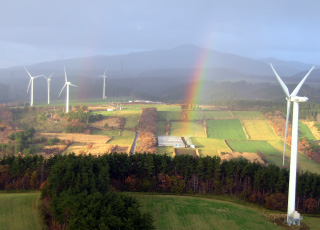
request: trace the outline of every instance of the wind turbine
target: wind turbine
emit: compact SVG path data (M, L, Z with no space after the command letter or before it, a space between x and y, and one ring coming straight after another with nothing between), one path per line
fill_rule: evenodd
M65 78L65 83L58 97L60 97L60 96L62 92L65 87L66 86L67 86L66 95L66 113L68 113L69 109L69 87L70 85L76 87L78 86L71 84L72 83L67 81L67 76L66 71L64 66Z
M51 78L53 74L53 72L48 78L44 76L43 77L47 79L48 91L48 104L50 104L50 86Z
M101 76L99 76L104 78L103 89L103 99L104 99L108 98L105 96L105 86L106 76L107 78L106 73L107 69L106 67L104 74Z
M40 75L33 77L32 76L26 68L27 67L24 67L30 78L29 85L28 84L27 94L28 92L31 84L31 94L30 98L31 96L30 102L30 106L33 106L33 80L37 78L43 76L41 75Z
M273 67L271 63L270 64L272 69L286 96L287 104L287 111L286 120L285 135L283 157L283 165L284 163L285 151L287 134L287 130L290 111L291 102L293 102L292 132L291 147L290 167L289 184L288 198L287 221L288 225L296 224L296 222L300 223L300 215L295 209L296 185L296 174L297 164L298 130L298 126L299 104L301 102L305 102L309 99L306 97L302 97L296 96L306 79L314 68L314 65L293 91L290 95L287 87L281 79Z

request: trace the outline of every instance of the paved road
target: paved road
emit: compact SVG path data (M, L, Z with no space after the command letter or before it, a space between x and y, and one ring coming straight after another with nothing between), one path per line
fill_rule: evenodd
M130 151L130 155L133 155L134 153L134 152L136 145L139 135L139 132L135 132L136 136L135 134L135 139L133 143Z

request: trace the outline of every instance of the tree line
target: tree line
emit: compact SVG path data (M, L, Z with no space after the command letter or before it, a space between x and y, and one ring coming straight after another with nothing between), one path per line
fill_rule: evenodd
M173 158L166 155L146 154L137 154L130 156L126 154L111 154L98 157L86 156L55 156L47 160L37 156L19 157L12 156L1 159L0 164L0 189L5 190L29 189L46 188L44 194L53 197L57 196L57 201L60 200L60 195L65 189L73 194L79 193L89 195L98 191L103 194L106 190L144 192L203 194L236 196L242 199L262 205L270 209L286 210L288 189L289 174L288 170L271 164L266 166L255 163L251 163L241 158L229 161L223 161L218 157L209 157L197 158L186 155L179 155ZM296 207L300 212L319 213L320 209L320 175L313 173L300 171L297 176L297 192Z

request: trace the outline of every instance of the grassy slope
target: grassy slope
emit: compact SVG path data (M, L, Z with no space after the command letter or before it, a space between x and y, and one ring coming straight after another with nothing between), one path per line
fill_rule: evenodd
M156 221L156 225L158 230L167 229L203 229L201 230L210 229L280 229L268 220L261 214L257 211L242 205L235 204L215 200L199 198L167 195L166 196L160 195L146 195L136 194L135 196L143 205L143 211L148 211L152 213Z
M265 141L245 141L227 140L228 143L234 151L241 152L249 152L256 153L260 152L266 155L280 155L280 154L279 150L278 150Z
M208 138L223 139L244 140L246 140L247 139L240 121L236 119L227 119L225 120L211 120L207 121Z
M265 120L242 120L244 126L251 140L279 140L279 138L274 132L267 121Z
M37 202L38 204L40 193L9 193L3 194L5 193L0 193L0 229L13 230L26 230L30 229L37 230L37 229L42 230L42 225L40 217L38 215Z
M239 119L243 119L252 118L259 119L263 118L263 115L258 111L232 111L232 115L233 113L235 117Z
M301 137L305 137L309 139L307 140L315 141L317 140L314 136L310 130L307 125L301 122L299 122L299 136Z
M162 154L166 154L173 157L173 147L157 147L157 154L164 155Z
M203 126L197 123L191 122L171 122L170 127L170 135L175 136L181 136L200 137L206 137L205 133L204 128Z
M205 115L206 118L209 119L229 119L227 118L231 119L232 118L231 114L227 111L203 111Z
M108 143L108 144L121 145L131 145L135 137L135 133L133 131L129 131L125 130L121 131L121 135L119 137L119 131L117 130L108 131L104 130L92 130L92 134L97 135L113 136L112 137L112 138Z
M218 155L218 151L225 151L229 152L231 151L229 147L226 144L224 140L219 139L203 138L193 137L192 140L193 144L197 147L196 148L200 149L200 153L201 157L210 156L214 156Z
M161 121L167 121L167 119L172 120L178 120L182 119L182 116L181 111L158 111L158 120Z

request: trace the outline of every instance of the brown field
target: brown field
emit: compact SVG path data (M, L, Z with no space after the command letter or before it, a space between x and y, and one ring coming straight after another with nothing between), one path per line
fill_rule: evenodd
M108 152L109 152L110 147L108 147L111 145L106 143L113 137L98 135L83 134L63 133L42 133L42 137L43 136L47 138L52 138L56 137L60 139L61 140L67 141L71 141L71 145L65 150L65 153L69 152L73 152L76 154L90 153L93 154L102 154ZM51 147L56 148L56 145Z
M105 128L106 122L108 125L108 127L112 127L118 129L120 129L124 127L125 119L122 117L115 117L111 116L113 117L109 117L100 121L97 121L90 124L91 127L98 128Z
M253 163L254 162L259 163L263 165L265 164L265 163L261 157L256 153L250 153L246 152L242 153L238 152L220 152L219 155L222 161L225 160L229 161L230 160L241 157L246 159Z

